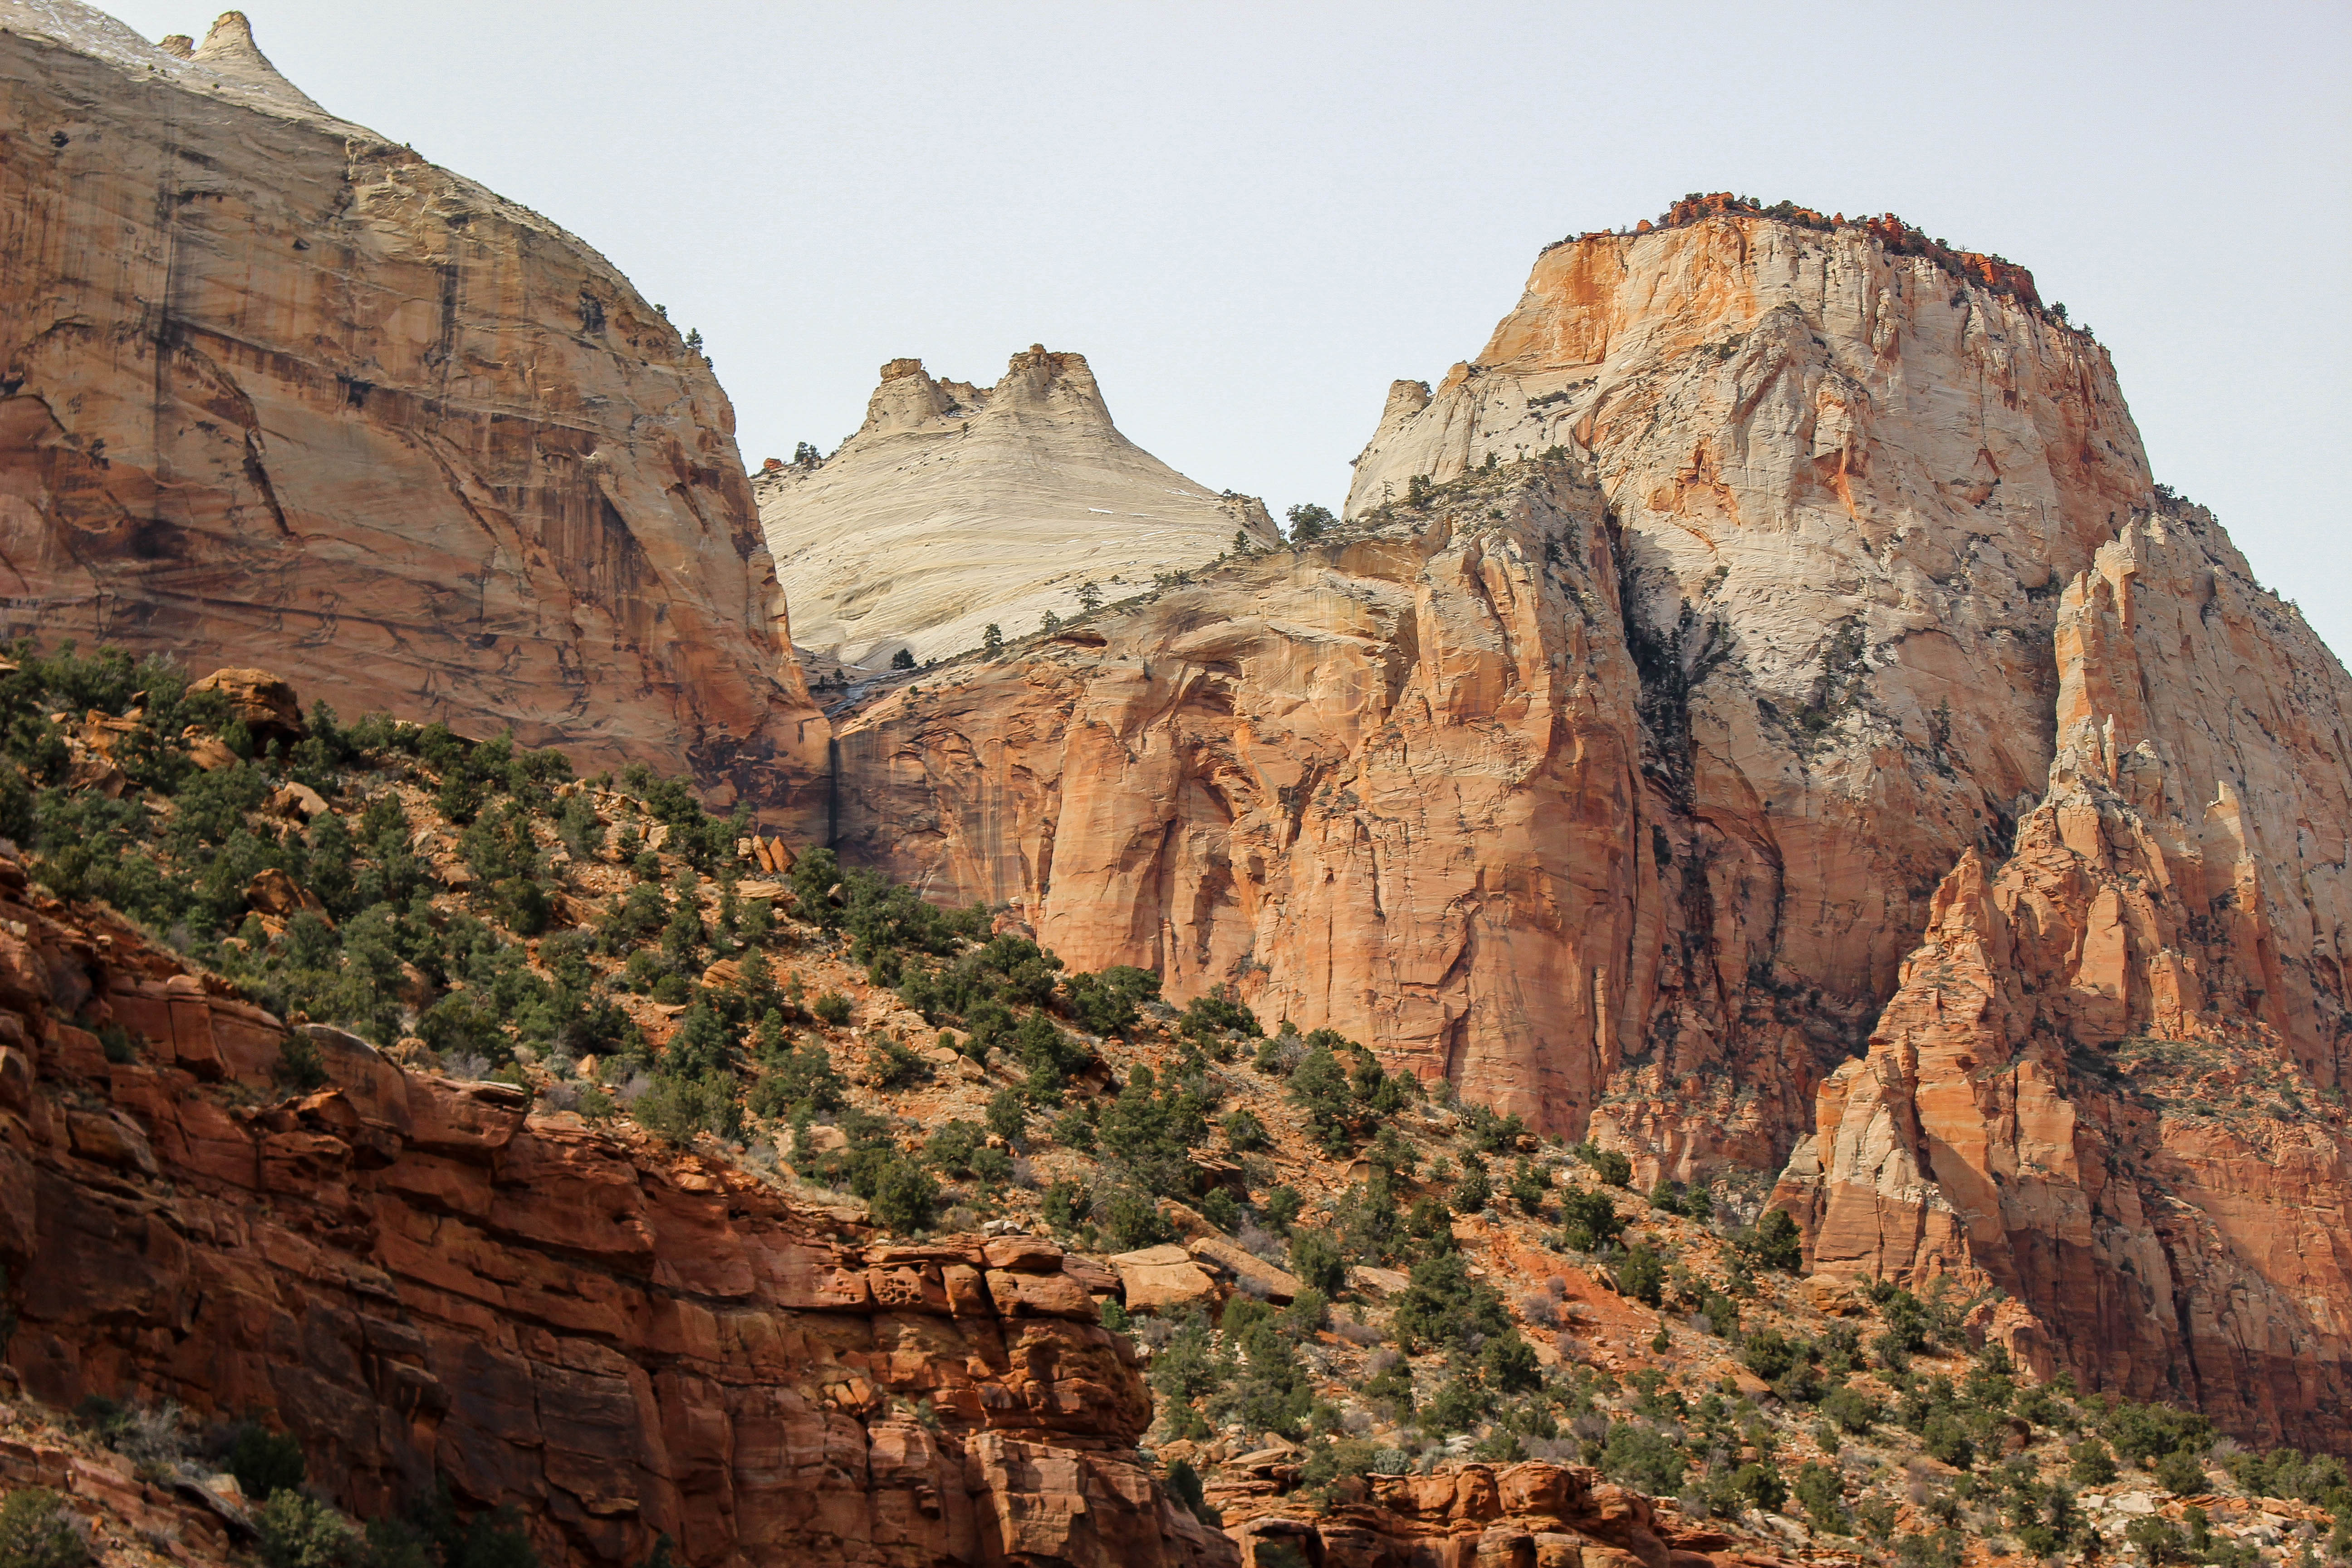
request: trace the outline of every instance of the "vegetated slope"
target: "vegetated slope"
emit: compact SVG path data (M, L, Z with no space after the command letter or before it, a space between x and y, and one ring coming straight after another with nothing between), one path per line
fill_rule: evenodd
M732 413L705 359L598 254L551 223L319 108L270 68L236 12L194 49L157 47L78 0L0 3L0 613L7 631L79 636L223 664L305 668L352 708L391 706L483 735L506 728L598 766L653 754L679 758L705 786L788 818L823 772L826 737L791 652L786 616L732 437Z
M753 480L762 523L795 612L797 643L826 659L878 670L901 653L921 662L979 648L991 624L1007 637L1034 630L1045 617L1075 616L1095 597L1119 598L1158 575L1202 565L1241 541L1262 547L1279 537L1256 500L1207 490L1135 446L1117 429L1084 356L1036 347L1012 356L1006 374L992 388L933 379L914 358L887 363L862 426L828 458L806 447L791 465L773 458Z
M1150 1408L1136 1351L1099 1322L1088 1271L1045 1241L961 1235L915 1246L881 1237L863 1215L759 1170L675 1148L691 1127L736 1120L747 1015L777 1072L758 1110L826 1057L782 1035L811 1024L789 977L762 978L773 885L689 889L695 864L733 867L738 842L680 781L646 781L609 833L560 758L370 720L341 732L316 708L298 740L278 682L249 677L197 690L159 668L110 659L63 658L5 675L10 826L40 846L38 891L15 858L0 859L0 1247L14 1380L47 1406L173 1401L200 1421L253 1412L293 1435L320 1494L366 1519L427 1506L444 1485L462 1515L509 1505L541 1554L587 1562L682 1561L909 1563L1033 1557L1087 1563L1231 1563L1231 1546L1167 1503L1133 1451ZM863 1129L841 1172L913 1232L927 1211L922 1165ZM596 1130L613 1103L608 1082L662 1138ZM542 934L608 889L599 922ZM157 928L144 935L89 896L100 889ZM278 728L255 763L240 757L263 714ZM292 1023L239 998L226 968ZM69 700L70 740L45 716ZM162 937L218 966L194 969ZM694 976L690 1005L661 1002ZM329 1018L388 1042L383 1054Z
M1021 1550L1073 1562L1401 1561L1475 1541L1528 1562L1902 1560L2137 1548L2224 1564L2292 1556L2352 1510L2339 1466L2218 1446L2203 1419L2078 1394L2040 1362L2030 1316L1995 1290L1797 1280L1797 1231L1750 1181L1633 1193L1631 1161L1421 1086L1342 1036L1274 1027L1213 996L1172 1010L1140 971L1076 972L986 911L942 911L881 880L713 822L677 784L565 780L560 761L369 719L342 728L317 710L239 758L286 694L252 675L187 685L167 667L23 654L1 682L16 827L39 847L24 870L8 861L1 1057L14 1375L53 1408L97 1393L137 1413L172 1398L200 1420L255 1411L299 1439L312 1484L358 1516L389 1515L443 1479L464 1513L509 1502L541 1550L635 1562L665 1532L680 1560L979 1561ZM320 1020L289 1028L87 899L102 887L272 1002ZM152 1441L153 1415L109 1427L127 1448ZM389 1042L380 1055L328 1019Z

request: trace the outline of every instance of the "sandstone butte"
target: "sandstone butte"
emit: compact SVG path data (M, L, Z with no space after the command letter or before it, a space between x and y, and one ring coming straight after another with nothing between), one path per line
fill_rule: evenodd
M1081 612L1080 586L1090 582L1110 601L1148 589L1156 574L1201 566L1233 547L1237 536L1264 548L1278 539L1262 503L1194 484L1118 432L1084 356L1036 347L1015 355L994 387L934 380L914 358L886 363L862 426L822 461L770 464L753 481L770 548L794 610L798 645L826 659L880 668L902 650L923 661L979 649L990 623L1010 637L1036 630L1047 614L1067 618Z
M1392 390L1336 536L1249 560L906 687L837 720L836 842L942 899L1007 900L1075 967L1152 966L1179 999L1224 986L1266 1016L1334 1027L1546 1130L1625 1149L1641 1175L1787 1177L1823 1267L1919 1283L1946 1270L1997 1282L2021 1304L2011 1337L2102 1386L2204 1404L2241 1430L2343 1446L2352 1300L2346 1276L2344 875L2352 814L2345 671L2290 607L2256 586L2210 517L2156 487L2105 350L2042 308L2022 268L1927 245L1899 223L1784 218L1716 201L1648 231L1553 246L1477 361ZM2243 1086L2223 1104L2164 1097L2141 1065L2205 1042ZM2170 794L2092 810L2090 755L2124 784Z
M155 47L79 0L0 0L0 626L177 654L193 666L296 667L347 713L376 707L566 750L592 767L651 757L687 759L711 789L790 824L823 771L826 735L790 649L785 610L732 435L732 410L702 357L593 248L545 219L322 110L270 68L239 13L226 14L200 46Z

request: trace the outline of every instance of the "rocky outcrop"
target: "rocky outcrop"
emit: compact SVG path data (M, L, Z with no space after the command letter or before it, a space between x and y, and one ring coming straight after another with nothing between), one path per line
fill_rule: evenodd
M798 1208L750 1174L530 1112L523 1090L410 1075L350 1036L310 1027L331 1081L290 1098L274 1083L288 1030L110 923L73 919L0 859L0 1260L16 1288L7 1373L46 1404L68 1407L87 1394L180 1403L200 1417L257 1412L300 1437L313 1483L355 1514L378 1514L444 1476L464 1507L515 1503L548 1562L638 1563L665 1533L684 1563L1208 1564L1233 1562L1234 1547L1167 1502L1135 1453L1151 1408L1131 1343L1098 1326L1094 1289L1110 1287L1101 1268L1066 1268L1057 1247L1022 1237L888 1245L836 1218Z
M794 611L800 646L831 659L881 668L900 650L924 660L976 650L992 622L1009 638L1034 632L1047 614L1068 618L1081 612L1081 585L1092 582L1106 600L1121 599L1150 585L1155 575L1197 568L1234 547L1237 537L1262 548L1276 539L1263 505L1252 498L1218 494L1180 475L1118 432L1084 356L1035 347L1015 355L994 387L934 380L916 359L886 363L863 426L829 458L769 466L755 480L763 526Z
M274 71L235 12L187 55L151 45L78 0L0 0L0 618L7 630L172 652L196 665L300 666L345 713L377 707L564 749L590 766L661 756L689 764L714 791L789 818L823 771L826 736L790 650L784 606L732 438L732 412L702 358L593 249L544 219L321 110Z
M2171 504L2131 521L2066 588L2059 616L2061 748L2044 800L2026 816L2005 859L1971 850L1937 889L1927 931L1862 1060L1847 1064L1821 1090L1818 1138L1801 1143L1782 1180L1780 1200L1801 1218L1817 1268L1918 1283L1938 1273L2004 1291L2031 1314L2013 1327L2063 1354L2095 1384L2206 1408L2232 1431L2340 1450L2352 1439L2351 1134L2343 1108L2352 1022L2344 988L2344 932L2352 926L2351 681L2293 610L2259 588L2207 513Z
M845 846L951 897L1013 900L1073 960L1159 963L1176 996L1226 984L1269 1012L1350 1030L1559 1131L1595 1131L1635 1152L1644 1179L1733 1164L1775 1170L1809 1125L1817 1079L1860 1050L1942 876L1969 847L2002 843L2052 758L2055 592L2152 490L2104 352L2021 294L1891 247L1886 233L1718 213L1638 237L1595 236L1550 249L1487 351L1436 390L1401 383L1358 469L1348 527L1333 542L1217 576L1099 626L1100 647L1061 644L867 709L844 732L838 829ZM1597 489L1590 502L1505 499L1538 468ZM1457 545L1503 510L1509 549Z
M1771 1546L1685 1520L1669 1506L1607 1483L1590 1468L1539 1460L1501 1467L1473 1463L1424 1474L1347 1478L1326 1507L1302 1506L1304 1500L1282 1495L1281 1465L1268 1465L1266 1480L1211 1489L1231 1535L1242 1545L1244 1568L1270 1568L1304 1562L1328 1568L1381 1568L1402 1563L1510 1564L1514 1568L1728 1568L1785 1561Z

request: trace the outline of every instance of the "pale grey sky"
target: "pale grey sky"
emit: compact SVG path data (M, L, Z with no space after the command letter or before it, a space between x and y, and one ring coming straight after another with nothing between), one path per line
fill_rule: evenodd
M751 463L807 439L828 450L856 426L882 361L915 354L939 374L988 382L1028 342L1086 353L1125 432L1202 483L1335 507L1394 377L1434 378L1479 348L1549 240L1654 216L1685 191L1726 189L1853 214L1893 210L1935 236L2017 260L2110 347L2160 479L2216 510L2268 584L2295 600L2337 650L2352 649L2352 548L2336 485L2352 374L2352 8L2341 4L1933 5L800 5L575 0L247 0L260 47L310 96L581 233L709 344ZM212 14L178 0L119 0L108 8L148 36L205 32Z

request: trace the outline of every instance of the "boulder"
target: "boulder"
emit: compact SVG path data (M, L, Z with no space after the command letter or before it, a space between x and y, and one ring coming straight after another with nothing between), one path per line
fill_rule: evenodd
M1196 1237L1184 1245L1191 1258L1229 1278L1236 1289L1248 1295L1284 1305L1292 1301L1306 1287L1294 1275L1261 1258L1222 1237Z
M289 745L308 734L295 689L288 681L264 669L220 668L191 684L190 694L215 692L226 698L233 717L242 721L257 745L274 739Z
M1218 1298L1217 1284L1181 1245L1165 1244L1111 1257L1108 1261L1119 1276L1128 1310L1158 1313L1192 1305L1213 1303Z

